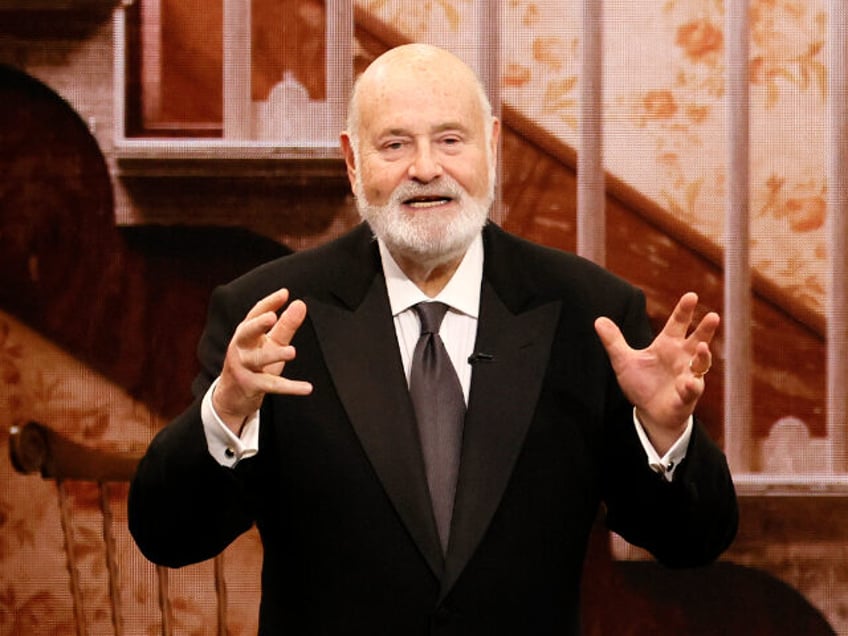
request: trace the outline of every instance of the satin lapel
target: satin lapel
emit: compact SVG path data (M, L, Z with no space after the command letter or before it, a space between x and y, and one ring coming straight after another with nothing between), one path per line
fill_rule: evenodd
M383 277L375 274L372 284L358 306L350 308L341 303L333 303L307 299L311 320L317 333L324 357L342 403L369 459L399 515L436 575L441 577L444 561L432 512L414 416L402 366Z
M477 362L473 369L468 411L465 424L459 478L450 540L442 583L442 597L447 593L476 549L500 502L521 448L536 407L559 314L561 303L554 301L514 314L506 307L487 281L482 285L480 317L475 350L492 356L491 360Z

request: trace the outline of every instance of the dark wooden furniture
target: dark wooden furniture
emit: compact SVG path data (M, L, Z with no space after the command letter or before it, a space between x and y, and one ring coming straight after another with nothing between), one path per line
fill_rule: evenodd
M116 636L123 634L124 630L120 599L120 575L116 553L113 525L113 514L109 492L110 484L130 481L141 457L141 453L117 453L80 444L37 421L11 427L9 444L11 461L16 470L24 474L40 473L42 478L55 481L66 555L77 636L85 636L89 633L84 608L81 582L73 536L73 518L66 486L67 481L80 481L96 483L99 489L102 520L102 534L105 550L113 631ZM157 565L158 599L162 636L173 635L173 608L170 602L168 588L168 568ZM214 559L214 579L217 607L217 635L226 636L227 594L223 569L223 554Z

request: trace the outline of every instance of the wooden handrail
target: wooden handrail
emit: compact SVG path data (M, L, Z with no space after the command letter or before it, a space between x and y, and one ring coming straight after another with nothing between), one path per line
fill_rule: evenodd
M60 480L69 479L103 482L127 482L131 480L135 472L142 453L109 451L83 445L68 438L64 435L38 422L30 421L23 425L11 426L9 447L12 464L17 471L24 474L39 472L43 477Z

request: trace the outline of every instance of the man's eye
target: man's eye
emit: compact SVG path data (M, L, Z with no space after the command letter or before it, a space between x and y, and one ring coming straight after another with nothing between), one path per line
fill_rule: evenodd
M455 152L459 151L462 147L464 143L464 138L457 136L448 136L441 138L440 143L441 147L451 152Z

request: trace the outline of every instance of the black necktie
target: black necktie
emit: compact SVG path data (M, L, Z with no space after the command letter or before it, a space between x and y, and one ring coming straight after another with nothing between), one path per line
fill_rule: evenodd
M427 477L436 522L443 550L447 549L458 472L463 425L465 413L465 403L461 386L448 354L438 332L443 318L448 308L445 304L437 302L420 303L414 307L421 321L421 333L413 354L410 376L410 391L419 430Z

